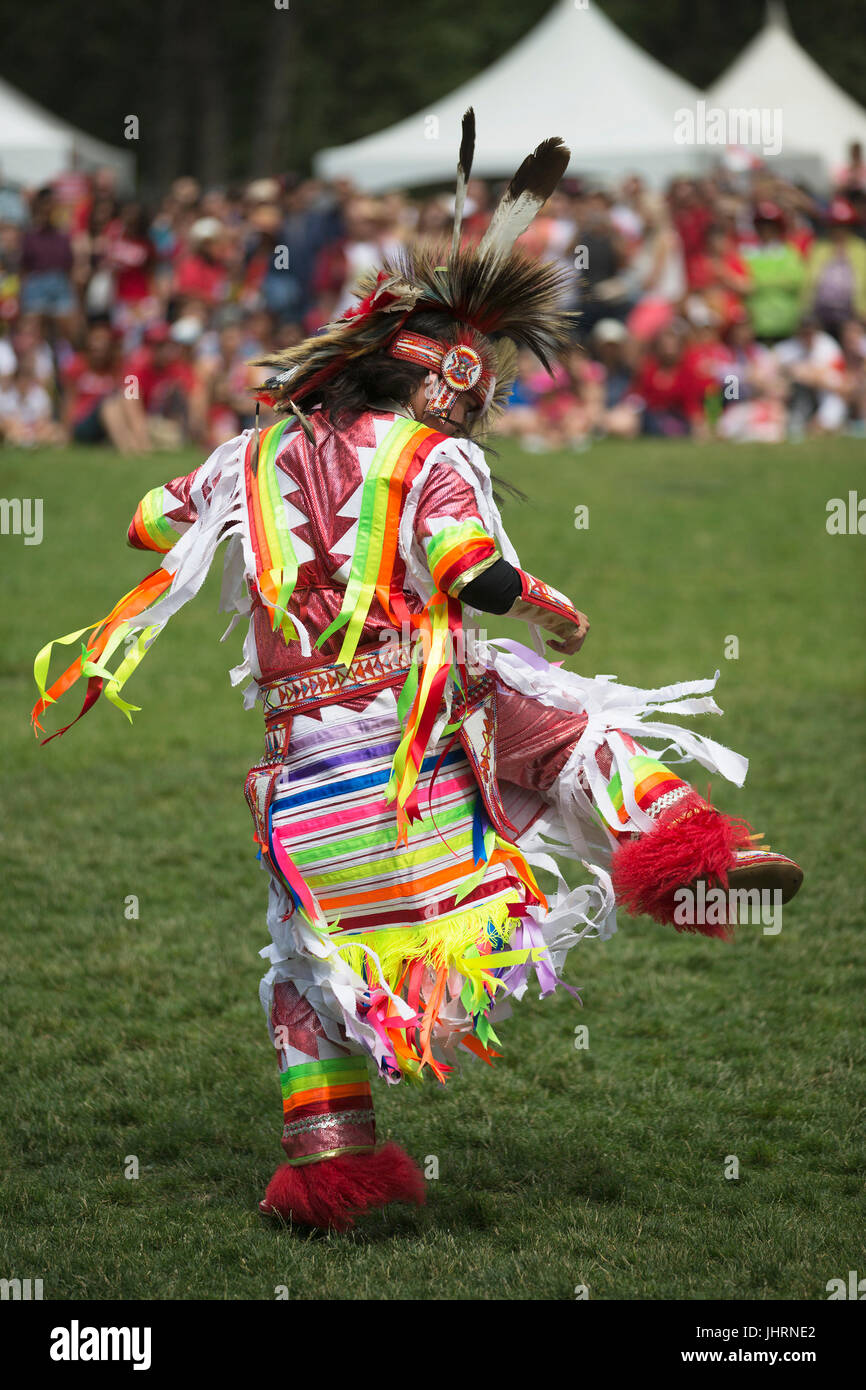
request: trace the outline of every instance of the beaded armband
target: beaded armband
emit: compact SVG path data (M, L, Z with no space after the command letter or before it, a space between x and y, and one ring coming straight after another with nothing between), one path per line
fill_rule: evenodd
M515 617L537 624L559 637L567 637L580 622L580 615L568 598L539 579L517 568L522 587L521 596L508 612L508 616Z

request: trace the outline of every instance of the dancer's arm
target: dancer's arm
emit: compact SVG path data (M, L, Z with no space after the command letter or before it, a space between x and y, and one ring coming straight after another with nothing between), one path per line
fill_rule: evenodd
M556 640L548 639L550 647L563 654L571 654L579 651L590 627L589 621L585 614L575 608L568 598L542 581L520 569L514 571L521 585L520 595L507 612L508 616L539 625L552 634Z
M551 634L550 645L557 651L567 655L579 650L589 629L589 621L564 595L501 557L494 537L490 535L479 512L475 492L462 475L444 461L438 464L423 488L415 522L415 535L424 549L431 576L438 589L482 612L512 617L538 625Z
M179 537L197 520L197 509L190 495L199 470L197 469L188 475L174 479L165 485L152 488L139 503L128 530L128 545L138 549L146 549L164 553L168 552Z

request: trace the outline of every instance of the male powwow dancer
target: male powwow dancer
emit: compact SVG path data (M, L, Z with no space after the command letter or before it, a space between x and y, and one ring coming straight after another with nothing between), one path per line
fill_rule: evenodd
M221 541L227 542L222 607L248 619L243 661L231 674L248 707L261 700L266 727L264 758L248 773L246 793L269 886L267 970L260 989L282 1078L284 1163L274 1174L260 1208L303 1224L342 1229L365 1210L399 1200L423 1201L424 1181L410 1157L394 1142L377 1148L369 1062L386 1082L448 1075L461 1048L488 1062L498 1054L495 1027L534 976L544 997L558 986L567 951L583 937L610 935L617 905L674 925L677 891L699 885L773 889L786 901L799 887L803 872L788 858L757 846L748 826L717 811L657 755L666 752L743 784L746 759L671 720L717 709L709 678L648 691L572 674L542 656L544 639L561 655L579 651L589 623L567 598L524 570L503 528L484 454L472 437L489 427L510 389L516 346L529 347L546 365L570 339L555 268L526 259L513 245L555 187L570 157L559 139L546 140L520 165L478 246L461 246L461 215L475 136L471 111L464 120L451 246L408 250L360 287L361 303L324 332L279 356L265 394L279 421L226 442L196 472L147 493L129 526L130 544L163 553L162 563L99 622L58 641L83 644L81 656L49 686L50 642L37 656L35 721L81 676L87 680L80 718L102 694L130 717L121 689L169 618L199 590ZM483 640L484 612L528 620L536 648ZM564 857L582 863L589 881L569 890L559 865ZM725 936L724 919L681 927ZM555 885L543 894L535 876L541 868Z

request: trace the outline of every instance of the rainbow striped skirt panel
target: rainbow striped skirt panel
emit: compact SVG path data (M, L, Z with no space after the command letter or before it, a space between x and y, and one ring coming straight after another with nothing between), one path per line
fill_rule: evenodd
M436 944L447 937L449 925L458 926L459 948L473 944L464 937L477 925L504 924L508 904L520 896L520 882L507 862L479 863L477 827L480 795L473 771L459 743L449 749L441 743L424 759L418 784L422 818L410 825L408 846L397 845L394 809L383 799L401 732L395 705L393 715L369 713L323 722L300 718L296 720L285 765L274 786L269 809L269 836L289 855L328 922L334 939L346 945L349 959L353 940L373 934L392 965L420 954L436 958ZM364 952L355 952L357 965L366 970Z

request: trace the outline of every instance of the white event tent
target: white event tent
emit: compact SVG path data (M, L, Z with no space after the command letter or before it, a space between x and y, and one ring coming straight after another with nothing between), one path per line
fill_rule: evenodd
M822 182L844 164L849 143L858 140L866 147L866 111L842 90L795 40L782 2L768 4L766 24L732 64L709 89L706 95L707 105L728 110L758 109L781 112L781 155L769 158L770 167L786 168L808 160L817 166Z
M656 185L679 172L696 172L704 165L705 153L674 141L675 115L680 108L694 108L700 92L647 54L618 29L595 3L559 0L537 26L489 69L428 107L385 130L346 145L321 151L315 159L315 173L324 178L348 177L365 191L448 182L454 177L462 113L473 104L478 122L474 174L491 179L510 175L533 146L546 137L558 134L572 150L571 172L605 177L637 172Z
M131 152L107 144L86 134L51 114L0 79L0 175L4 180L30 187L38 186L73 168L87 170L106 167L114 170L121 190L129 190L133 185L135 161Z

